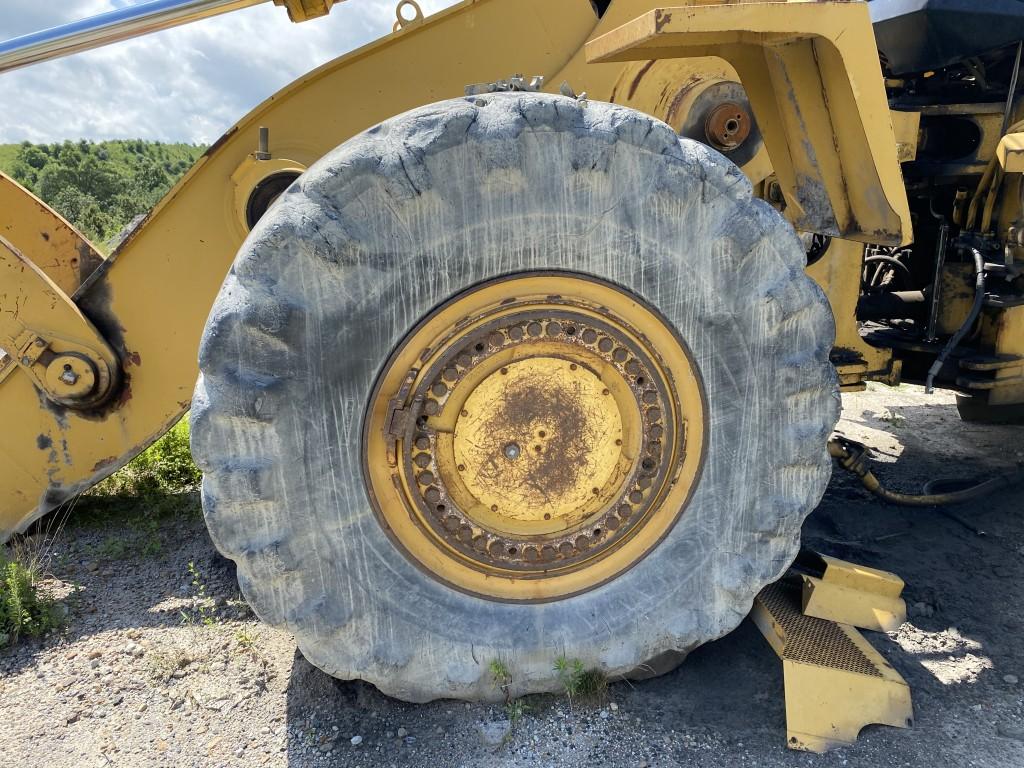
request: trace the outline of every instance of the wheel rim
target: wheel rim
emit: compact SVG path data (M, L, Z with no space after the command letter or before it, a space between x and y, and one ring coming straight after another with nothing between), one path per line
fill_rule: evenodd
M688 350L663 317L636 296L610 284L573 273L526 273L477 285L431 312L403 341L380 374L364 424L364 470L374 510L393 541L418 566L445 584L486 598L510 601L550 601L595 588L635 565L667 534L685 508L703 463L705 408L702 386Z

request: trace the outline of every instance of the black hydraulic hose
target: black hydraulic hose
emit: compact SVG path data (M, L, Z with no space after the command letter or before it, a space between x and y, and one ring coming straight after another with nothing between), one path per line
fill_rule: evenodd
M1024 478L1024 472L1018 471L1000 475L971 487L953 492L933 494L906 494L886 489L869 471L861 480L865 487L877 496L891 503L904 506L942 506L956 504L976 499L995 491L1012 485Z
M931 394L934 390L933 383L935 378L945 363L949 355L953 352L976 321L981 311L985 296L985 284L984 261L982 254L974 247L969 248L975 263L975 296L970 312L962 325L950 339L928 371L925 387L925 392Z
M862 445L846 439L834 439L829 442L829 452L838 462L841 467L858 476L865 488L880 498L897 505L922 507L952 505L976 499L999 489L1012 486L1024 480L1024 467L1019 467L1014 471L1004 472L988 480L960 490L942 493L906 494L890 490L884 487L866 465L866 449Z

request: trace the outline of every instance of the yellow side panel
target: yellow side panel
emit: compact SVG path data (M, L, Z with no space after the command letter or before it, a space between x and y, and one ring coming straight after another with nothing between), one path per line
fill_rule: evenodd
M14 180L0 172L0 236L17 247L22 253L41 269L67 294L72 294L86 277L102 262L102 257L83 236L66 221Z

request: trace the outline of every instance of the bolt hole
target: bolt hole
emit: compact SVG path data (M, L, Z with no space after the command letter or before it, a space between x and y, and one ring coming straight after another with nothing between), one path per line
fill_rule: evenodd
M446 506L443 504L438 504L436 508L438 512L443 512L446 510Z
M63 369L64 372L71 372L73 367L69 364L64 364Z
M651 458L647 458L642 461L642 467L647 470L654 469L655 463Z
M535 445L534 448L535 452L539 453L542 452L542 447L539 445Z
M646 383L646 379L642 376L638 376L636 380L637 384L642 386Z
M516 555L517 551L516 548L514 548L510 547L509 549L508 547L507 553L512 556Z
M546 433L544 430L540 430L538 433L538 437L542 438L546 437Z
M483 351L485 347L483 343L477 343L474 348L477 352L481 352Z
M573 336L577 332L575 327L569 326L566 330L567 335Z
M458 471L462 472L465 471L465 465L461 464L460 463L457 467Z
M546 520L550 520L551 518L551 517L550 513L545 513L543 517L545 521Z
M599 495L600 493L600 489L595 487L595 488L592 489L593 494L595 495Z
M600 528L596 528L593 534L595 538L598 538L602 536L602 529Z

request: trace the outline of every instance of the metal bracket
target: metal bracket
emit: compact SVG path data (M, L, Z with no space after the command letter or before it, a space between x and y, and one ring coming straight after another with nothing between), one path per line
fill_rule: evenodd
M587 43L587 61L596 63L713 56L725 59L735 67L747 93L785 199L785 214L797 229L878 244L897 245L913 240L910 213L867 3L831 0L782 2L703 3L692 0L677 7L655 9Z
M407 373L406 377L395 398L389 401L385 423L385 438L387 459L389 466L396 467L398 462L397 453L397 441L406 437L408 430L418 411L414 404L407 408L406 403L413 385L419 373L419 369L413 369Z
M68 296L41 270L5 239L0 238L0 345L50 400L69 407L82 408L96 405L109 395L117 379L119 368L116 355L99 333Z

